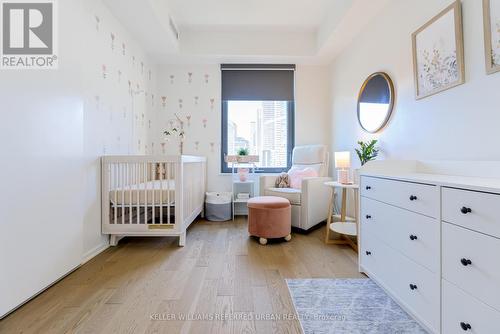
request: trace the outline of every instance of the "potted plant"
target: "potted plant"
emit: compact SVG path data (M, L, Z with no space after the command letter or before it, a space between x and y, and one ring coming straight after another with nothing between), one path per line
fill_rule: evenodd
M355 149L356 152L361 163L361 166L363 166L368 162L374 160L378 155L379 151L378 147L376 147L378 140L372 140L368 142L358 141L358 145L361 147Z
M376 146L378 140L372 140L368 142L358 141L359 148L356 148L355 150L362 166L364 166L368 162L374 160L378 156L379 150ZM354 182L359 184L359 169L354 170Z
M248 157L249 153L249 149L247 148L239 148L237 151L238 158L238 162L245 162L245 158ZM249 169L247 168L238 168L238 172L239 178L241 182L246 182L248 173L249 173Z

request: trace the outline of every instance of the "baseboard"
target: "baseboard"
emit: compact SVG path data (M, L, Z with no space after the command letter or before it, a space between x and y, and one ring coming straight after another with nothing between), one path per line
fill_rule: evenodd
M102 244L97 246L86 253L83 256L81 264L82 265L89 261L104 251L110 247L109 242Z

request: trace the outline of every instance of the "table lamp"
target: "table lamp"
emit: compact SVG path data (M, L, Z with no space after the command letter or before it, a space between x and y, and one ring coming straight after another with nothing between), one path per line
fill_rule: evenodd
M346 151L344 152L335 152L335 167L337 170L337 176L338 182L342 183L343 184L349 184L350 182L350 169L351 165L350 158L350 152Z

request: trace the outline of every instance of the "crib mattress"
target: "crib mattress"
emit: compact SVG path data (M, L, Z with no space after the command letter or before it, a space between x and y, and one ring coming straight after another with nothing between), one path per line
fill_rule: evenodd
M126 186L110 190L109 194L110 202L115 205L161 205L174 204L175 198L175 180L155 180Z

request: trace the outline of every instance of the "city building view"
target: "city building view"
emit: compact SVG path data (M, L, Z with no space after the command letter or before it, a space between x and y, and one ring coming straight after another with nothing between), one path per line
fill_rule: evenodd
M287 142L288 144L287 131L288 124L287 117L288 112L286 101L228 101L228 124L227 128L228 134L228 154L236 154L239 148L248 148L251 155L259 155L260 161L257 165L258 167L279 168L287 167Z

